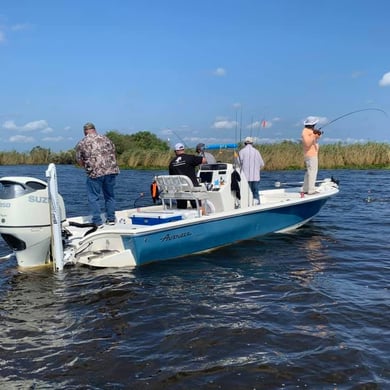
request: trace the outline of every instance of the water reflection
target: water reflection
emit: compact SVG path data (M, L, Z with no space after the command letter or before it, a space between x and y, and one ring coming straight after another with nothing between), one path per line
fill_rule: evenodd
M306 262L304 268L300 269L292 269L291 274L300 280L305 285L309 285L317 275L323 272L327 266L327 262L330 258L327 254L327 238L322 235L315 234L304 238L297 246L297 250L301 253L300 257Z

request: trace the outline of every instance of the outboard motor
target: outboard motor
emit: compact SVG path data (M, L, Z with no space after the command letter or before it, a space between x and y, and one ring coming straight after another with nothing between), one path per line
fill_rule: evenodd
M19 266L26 267L37 266L46 264L50 261L51 229L50 207L47 183L39 179L28 177L4 177L0 179L0 233L2 237L8 245L15 253ZM61 222L65 221L65 208L63 200L60 195L58 201L60 206Z

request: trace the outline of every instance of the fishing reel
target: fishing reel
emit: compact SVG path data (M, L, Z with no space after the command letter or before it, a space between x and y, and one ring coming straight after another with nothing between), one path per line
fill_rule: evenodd
M313 129L313 133L316 135L317 135L321 136L324 132L318 129Z

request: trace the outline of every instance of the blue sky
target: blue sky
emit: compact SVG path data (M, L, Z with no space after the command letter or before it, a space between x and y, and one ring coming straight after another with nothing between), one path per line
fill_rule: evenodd
M149 130L173 145L180 140L190 147L201 141L207 144L233 142L248 135L256 137L258 144L299 139L304 117L311 115L318 116L323 124L351 111L376 107L387 112L389 117L379 111L365 111L345 117L327 126L321 142L390 142L390 0L331 0L323 1L301 0L109 0L2 0L0 6L0 150L30 151L35 145L57 151L72 149L83 135L82 125L92 120L101 134L113 129L125 134Z

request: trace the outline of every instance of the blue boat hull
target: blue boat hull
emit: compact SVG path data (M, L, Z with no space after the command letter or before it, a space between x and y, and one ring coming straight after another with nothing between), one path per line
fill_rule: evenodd
M307 221L315 216L326 202L328 198L321 198L310 202L300 203L269 209L239 213L227 216L222 216L214 219L194 221L176 228L172 227L166 229L162 228L155 232L140 233L132 235L122 235L124 248L130 250L133 254L137 265L142 265L147 263L181 257L198 252L230 244L247 239L297 226Z

